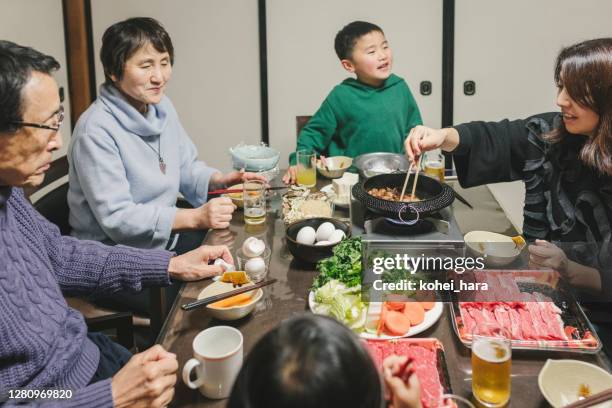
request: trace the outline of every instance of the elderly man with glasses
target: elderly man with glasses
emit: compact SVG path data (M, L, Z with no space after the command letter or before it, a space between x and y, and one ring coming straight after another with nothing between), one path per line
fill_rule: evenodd
M20 187L40 185L50 165L53 152L63 146L59 130L64 116L57 85L51 74L60 67L56 60L33 49L5 41L0 41L0 363L0 403L16 404L21 396L43 396L39 391L50 389L63 390L63 399L36 401L44 406L107 407L139 406L160 407L167 406L173 397L177 366L176 356L157 346L133 356L125 349L99 334L88 334L83 316L66 305L63 295L109 294L121 290L139 291L145 286L168 285L170 279L193 280L221 272L220 267L208 265L211 260L221 258L231 263L232 259L227 247L202 247L180 256L164 250L143 250L118 245L113 247L60 235L59 229L45 220L26 200ZM25 389L36 391L28 394L19 391Z

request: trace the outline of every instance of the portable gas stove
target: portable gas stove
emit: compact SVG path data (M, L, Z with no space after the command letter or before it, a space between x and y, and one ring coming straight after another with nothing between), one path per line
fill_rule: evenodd
M428 246L446 244L457 247L464 247L463 237L450 206L446 207L415 222L406 223L379 215L369 210L358 200L352 197L350 205L350 217L353 236L362 236L363 240L382 241L404 241L411 246L415 244Z

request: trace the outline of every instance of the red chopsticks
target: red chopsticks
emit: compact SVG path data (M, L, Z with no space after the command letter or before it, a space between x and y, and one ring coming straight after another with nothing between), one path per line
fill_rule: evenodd
M232 193L241 193L245 190L241 188L237 189L221 189L210 191L209 190L208 195L218 195ZM276 187L269 187L265 189L268 191L273 190L277 190L286 189L289 187L285 186L278 186ZM257 191L257 189L250 189L246 191Z

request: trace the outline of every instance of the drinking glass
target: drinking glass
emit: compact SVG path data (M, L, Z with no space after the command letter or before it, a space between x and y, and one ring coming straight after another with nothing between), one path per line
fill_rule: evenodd
M244 254L241 248L236 251L236 257L238 270L241 270L246 272L252 282L256 283L263 280L268 273L271 254L270 248L266 246L264 252L258 257L250 257ZM256 258L261 258L264 264L259 260Z
M259 180L251 180L245 182L243 185L243 195L244 217L245 224L255 225L264 223L266 219L266 186L264 182Z
M297 185L311 188L309 187L314 187L316 184L316 155L314 151L310 150L298 150L296 155L297 159Z
M502 407L509 401L511 389L511 338L507 329L496 324L478 324L472 333L472 391L475 398L479 403L487 407Z
M424 153L423 161L423 170L425 174L440 181L440 182L444 182L445 178L445 156L438 151L431 151Z

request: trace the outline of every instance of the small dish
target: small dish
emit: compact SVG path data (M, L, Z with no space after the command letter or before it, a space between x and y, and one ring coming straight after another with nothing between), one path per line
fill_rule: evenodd
M320 189L320 191L325 193L326 194L331 198L334 205L341 208L348 208L350 204L350 200L342 200L338 198L333 188L333 184L328 184Z
M519 257L522 248L518 248L516 243L512 237L496 233L485 231L471 231L464 235L464 240L469 250L478 257L483 257L486 265L492 267L498 267L505 266L511 263Z
M579 400L580 396L586 397L603 391L612 388L612 375L596 365L577 360L566 359L562 360L558 360L548 359L538 376L538 384L541 392L548 402L555 408L560 408ZM612 408L612 401L607 401L600 404L593 406L601 408Z
M210 307L213 305L207 305L206 308L207 312L213 317L220 320L237 320L247 315L253 311L257 303L263 295L263 291L260 287L259 289L247 293L251 294L251 299L248 303L235 306L225 307L224 308ZM225 283L220 281L216 281L202 290L198 296L198 300L230 291L235 289L231 283ZM243 286L253 286L252 281Z
M243 208L243 194L242 192L238 192L236 193L231 193L223 194L223 196L228 197L230 198L235 205L239 208ZM237 184L229 187L229 189L238 189L242 190L243 188L243 184Z
M316 165L318 170L321 175L327 178L333 179L342 177L342 176L347 169L351 167L353 159L349 157L345 156L334 156L325 158L327 166L324 166L321 160L317 160L317 164Z

